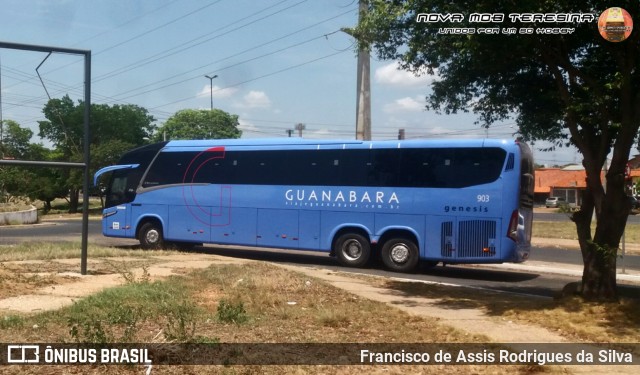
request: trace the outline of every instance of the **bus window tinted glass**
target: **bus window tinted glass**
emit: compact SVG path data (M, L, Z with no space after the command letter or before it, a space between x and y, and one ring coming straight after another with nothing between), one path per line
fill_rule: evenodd
M191 163L198 154L194 152L161 152L153 162L142 183L142 187L147 188L161 185L176 184L184 182L190 182L193 177L197 166ZM185 173L190 165L190 173L187 177Z
M494 181L500 176L506 155L506 151L498 148L459 148L455 149L402 149L398 179L400 187L408 187L459 188L489 183Z
M497 148L467 148L393 149L353 150L295 150L208 152L161 152L154 161L143 182L145 188L163 185L183 183L246 184L253 185L351 186L411 187L458 188L489 183L494 181L500 176L506 155L504 150Z

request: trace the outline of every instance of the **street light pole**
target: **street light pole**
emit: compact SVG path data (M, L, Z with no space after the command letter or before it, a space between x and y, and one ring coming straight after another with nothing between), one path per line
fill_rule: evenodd
M217 78L219 76L215 75L211 76L207 75L204 76L210 80L210 109L213 110L213 104L212 83L213 79Z

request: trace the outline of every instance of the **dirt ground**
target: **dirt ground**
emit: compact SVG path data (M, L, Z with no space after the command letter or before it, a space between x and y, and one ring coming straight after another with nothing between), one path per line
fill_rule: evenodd
M280 265L279 266L323 280L336 287L365 298L383 302L414 315L437 317L442 323L470 333L485 335L493 342L504 343L561 343L569 341L556 333L543 328L509 321L501 321L489 317L482 310L471 308L460 308L453 311L449 308L440 307L438 299L400 295L392 290L374 286L371 281L343 272L336 272L316 267ZM79 260L3 262L0 271L9 274L11 270L22 269L27 271L21 277L32 277L34 281L27 288L20 291L10 287L4 288L0 293L0 313L34 313L70 305L75 300L107 288L123 284L127 277L121 272L113 271L113 262L136 261L132 258L108 259L91 259L89 265L90 275L78 275ZM154 257L153 265L132 270L128 277L142 277L143 273L152 280L159 279L172 274L180 274L190 270L204 268L214 264L242 264L253 261L206 254L190 253ZM638 374L638 366L626 366L621 365L610 368L603 366L568 366L568 372L583 374L614 372L620 374ZM52 275L51 270L60 269ZM24 284L25 280L15 280ZM404 280L399 276L398 281Z

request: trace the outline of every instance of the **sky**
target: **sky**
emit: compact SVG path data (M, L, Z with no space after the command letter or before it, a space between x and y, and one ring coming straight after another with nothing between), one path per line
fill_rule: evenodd
M340 29L357 24L357 0L21 0L2 0L2 21L0 25L0 41L91 51L91 102L102 104L133 104L146 108L159 126L180 109L209 109L213 97L213 107L238 115L244 138L283 137L299 123L304 124L303 138L355 139L356 113L356 53L353 39ZM425 110L425 98L435 77L414 75L397 69L397 62L380 60L371 55L372 137L377 140L397 139L399 128L405 129L405 138L513 138L517 130L513 121L503 122L486 131L477 124L474 114L441 115ZM37 121L45 119L41 111L48 99L68 95L75 101L83 99L83 56L55 53L48 57L47 53L2 49L0 55L2 120L14 120L38 133ZM537 164L558 165L580 162L581 158L572 148L546 152L537 149L545 144L538 144L533 148ZM47 142L36 137L35 142Z

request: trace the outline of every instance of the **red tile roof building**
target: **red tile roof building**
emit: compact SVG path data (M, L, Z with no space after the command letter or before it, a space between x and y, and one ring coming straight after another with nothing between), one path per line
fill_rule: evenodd
M582 199L583 193L586 188L586 172L583 170L563 169L557 168L543 168L535 170L535 184L534 191L536 203L543 204L547 197L564 197L568 203L580 206ZM631 169L631 177L640 178L640 169ZM601 177L604 179L604 172Z
M534 191L536 193L551 193L554 187L563 188L571 188L586 189L586 174L584 170L565 170L557 168L543 168L535 171L535 179L536 179Z

